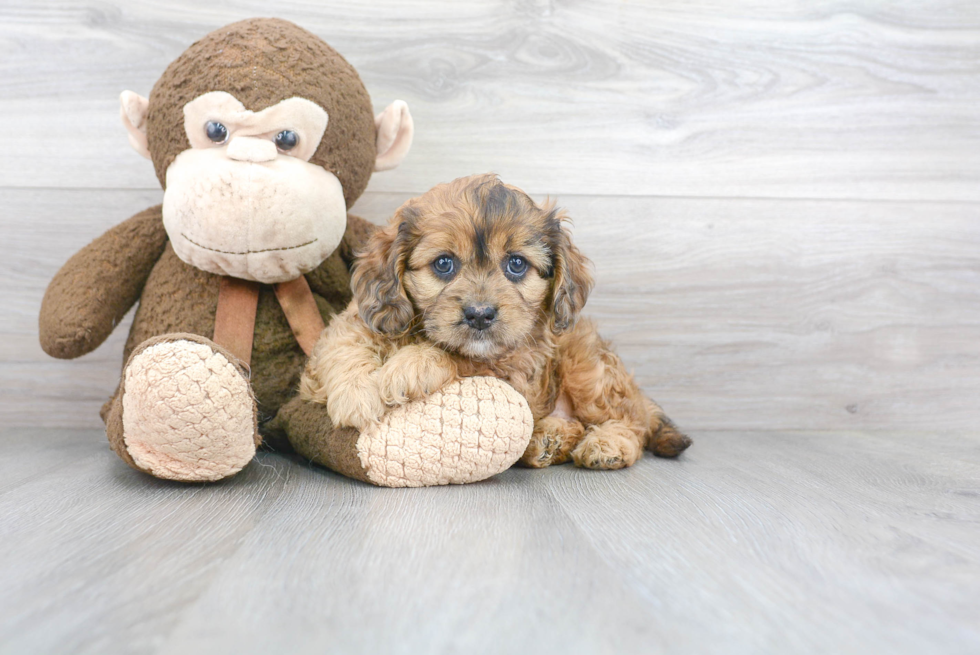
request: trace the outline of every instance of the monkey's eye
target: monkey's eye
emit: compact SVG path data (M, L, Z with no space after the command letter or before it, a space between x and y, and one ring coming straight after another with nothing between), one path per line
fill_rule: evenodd
M524 276L528 268L528 264L526 259L519 255L511 255L507 261L505 271L510 279L518 280Z
M295 132L290 130L282 130L275 138L275 144L280 150L287 151L292 149L297 145L299 138Z
M449 255L441 255L432 262L432 269L439 277L448 278L454 274L456 266L454 258Z
M205 126L207 137L213 142L217 144L224 143L228 135L228 129L222 124L215 121L208 121Z

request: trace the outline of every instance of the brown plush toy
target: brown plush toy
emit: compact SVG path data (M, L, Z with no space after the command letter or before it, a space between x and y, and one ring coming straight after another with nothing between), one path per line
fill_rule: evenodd
M43 298L39 335L44 351L58 358L76 358L98 347L137 300L120 385L101 411L111 448L129 465L158 477L186 481L212 481L235 474L251 460L263 437L278 449L292 447L312 460L369 481L367 453L362 464L351 445L359 437L334 430L322 406L306 403L295 395L308 353L327 320L351 300L349 269L354 253L374 227L346 211L363 192L373 171L395 168L410 148L414 126L406 105L398 100L374 118L370 99L355 69L318 37L282 19L253 19L225 26L193 44L167 68L147 99L128 91L121 94L121 115L133 148L152 161L164 191L163 204L143 211L113 228L74 255L55 276ZM514 461L500 461L473 474L443 481L467 481L495 473ZM391 467L374 446L374 469Z

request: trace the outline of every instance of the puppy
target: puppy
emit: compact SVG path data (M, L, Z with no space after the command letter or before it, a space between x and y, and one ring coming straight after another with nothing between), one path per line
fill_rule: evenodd
M388 227L375 233L355 262L352 279L353 301L325 330L313 352L300 386L305 399L324 403L335 425L362 428L381 418L388 408L427 396L461 377L491 375L507 381L528 400L535 422L532 439L521 461L532 468L567 462L594 469L615 469L633 465L647 446L659 456L676 457L692 443L674 427L657 404L645 397L607 341L600 338L592 321L576 319L593 285L589 262L571 242L564 213L552 207L539 207L524 193L489 174L459 179L436 187L399 208Z

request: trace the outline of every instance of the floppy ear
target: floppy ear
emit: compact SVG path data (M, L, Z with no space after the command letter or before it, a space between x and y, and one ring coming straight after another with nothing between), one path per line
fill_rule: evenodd
M593 278L589 270L591 263L571 241L570 234L563 224L568 221L566 217L560 213L555 215L556 233L552 246L552 289L551 293L552 331L556 334L562 333L574 324L576 318L586 302L594 283Z
M408 298L402 282L407 257L408 225L404 220L375 232L371 236L364 251L355 259L352 275L352 290L362 319L376 332L391 335L400 335L408 329L415 313L411 302Z

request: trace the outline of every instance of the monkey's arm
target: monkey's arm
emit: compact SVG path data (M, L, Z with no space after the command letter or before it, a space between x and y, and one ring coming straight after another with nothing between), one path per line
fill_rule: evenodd
M66 359L76 358L97 348L106 338L139 297L154 265L163 253L167 240L160 205L143 211L109 230L71 257L58 272L49 285L42 302L39 321L40 343L45 352L54 357Z
M309 285L314 292L335 304L339 308L345 307L352 298L350 287L350 270L355 252L363 248L369 236L379 227L359 217L349 214L344 236L336 251L315 269L306 275Z

